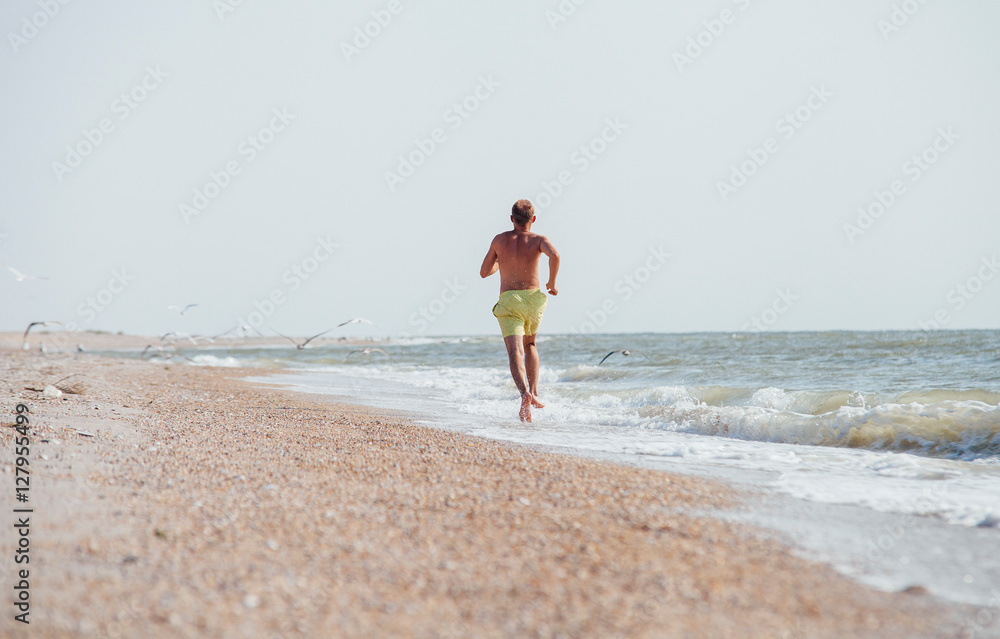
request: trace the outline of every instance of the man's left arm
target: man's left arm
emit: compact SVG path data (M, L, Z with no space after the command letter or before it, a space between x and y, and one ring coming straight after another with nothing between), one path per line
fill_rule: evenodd
M558 273L560 265L560 257L558 252L547 237L541 237L540 251L548 257L549 277L546 287L549 294L554 295L558 295L558 290L556 287L556 277Z

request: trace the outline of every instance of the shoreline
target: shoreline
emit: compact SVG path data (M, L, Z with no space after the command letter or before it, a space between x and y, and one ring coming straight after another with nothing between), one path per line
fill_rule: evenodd
M292 369L268 372L248 379L266 387L315 395L334 401L350 401L377 410L404 411L405 416L419 424L527 447L538 452L573 456L738 486L747 499L734 507L705 514L761 529L792 548L805 559L831 565L844 576L887 593L920 587L945 604L964 604L986 608L1000 608L995 555L990 551L996 539L993 526L965 526L930 517L881 511L868 506L811 500L774 489L779 476L765 470L741 469L707 463L688 463L673 456L637 455L597 447L538 441L512 419L506 428L474 426L467 416L442 410L438 402L427 398L422 391L383 382L371 389L371 379L357 380L340 374L317 377L314 372ZM958 552L941 553L940 548L962 549ZM320 393L317 383L323 380L328 386Z
M31 405L40 526L32 539L38 559L32 622L44 636L90 636L123 625L127 635L160 636L208 635L354 636L395 634L405 636L731 636L735 637L936 636L958 633L973 607L946 605L921 592L884 593L853 582L825 565L804 560L759 530L706 515L739 501L740 495L724 483L532 450L526 447L415 425L392 413L256 386L244 379L261 374L258 369L217 369L70 354L46 357L9 350L0 355L11 398ZM73 372L83 377L84 393L50 400L21 386L53 381ZM10 483L11 429L3 428L4 475ZM130 593L127 607L114 603Z

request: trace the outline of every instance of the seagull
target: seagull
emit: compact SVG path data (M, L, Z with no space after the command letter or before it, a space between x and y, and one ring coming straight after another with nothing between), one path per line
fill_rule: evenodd
M177 306L172 305L167 307L167 310L175 310L179 312L183 316L190 309L199 305L196 303L194 304L188 304L182 308Z
M168 360L173 359L179 358L194 363L192 359L179 353L154 353L147 359L150 360L157 358Z
M28 335L32 328L39 325L46 327L52 325L57 325L62 326L61 322L55 321L37 321L35 322L31 322L27 327L23 335L22 349L26 351L28 347L27 340Z
M237 333L234 337L250 337L255 333L258 335L263 336L247 324L241 324L233 327L224 332L214 336L212 339L218 339L224 337L232 337L230 333L236 332Z
M373 326L373 322L364 318L358 317L353 319L349 320L337 325L337 328L342 327L346 325L360 323L368 324Z
M334 329L330 328L307 339L301 343L297 342L293 339L282 334L274 330L274 332L296 345L297 350L304 350L310 342L319 337L329 332Z
M156 344L148 344L144 349L140 355L140 357L145 357L146 353L151 349L159 352L163 352L167 349ZM173 349L172 345L170 348Z
M377 352L382 354L391 360L391 356L387 352L382 349L378 348L365 348L361 349L354 350L348 353L348 357L353 354L357 353L361 353L370 356L372 352Z
M11 272L14 276L17 282L22 282L28 280L47 280L50 278L45 277L26 275L22 273L10 266L6 266L7 270Z
M163 359L182 358L188 361L192 362L194 361L176 351L175 347L169 346L165 348L155 344L150 344L145 347L140 356L140 357L146 359L161 358ZM148 358L146 358L146 353L152 349L156 352L151 353Z
M197 340L201 339L213 344L215 339L199 335L192 336L186 333L180 333L171 331L160 337L158 341L164 341L169 337L175 337L174 341L182 339L186 339L196 346L198 344Z
M644 357L651 363L653 363L652 360L641 351L635 350L622 350L620 351L617 350L609 352L599 363L598 366L599 366L612 355L620 352L625 358L633 354L640 354Z

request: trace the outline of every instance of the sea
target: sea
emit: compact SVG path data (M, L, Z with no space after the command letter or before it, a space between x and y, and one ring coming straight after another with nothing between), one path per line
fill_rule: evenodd
M362 345L320 345L305 349L227 345L184 351L198 365L266 368L252 381L408 413L418 422L475 435L621 463L727 481L755 496L722 517L753 523L792 543L804 555L826 561L850 576L888 591L918 585L947 600L1000 607L1000 331L977 331L743 333L542 335L536 340L541 358L538 394L547 407L535 410L532 424L518 420L518 395L510 377L505 349L500 336L410 337Z

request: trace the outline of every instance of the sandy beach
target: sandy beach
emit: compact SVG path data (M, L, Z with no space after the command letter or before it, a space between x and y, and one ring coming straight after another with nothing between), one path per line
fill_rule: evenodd
M919 590L887 594L853 582L825 565L804 560L763 532L711 516L750 498L731 485L570 457L416 425L397 415L253 385L242 379L260 372L98 357L87 353L42 354L17 350L19 336L5 335L0 360L6 398L1 439L4 492L3 545L13 547L15 405L30 407L31 523L30 628L13 621L14 606L5 603L1 634L11 637L695 637L957 637L970 609L941 603ZM143 339L103 336L86 348L140 344ZM15 580L10 552L0 565L8 590ZM61 380L62 396L49 399L37 390Z

